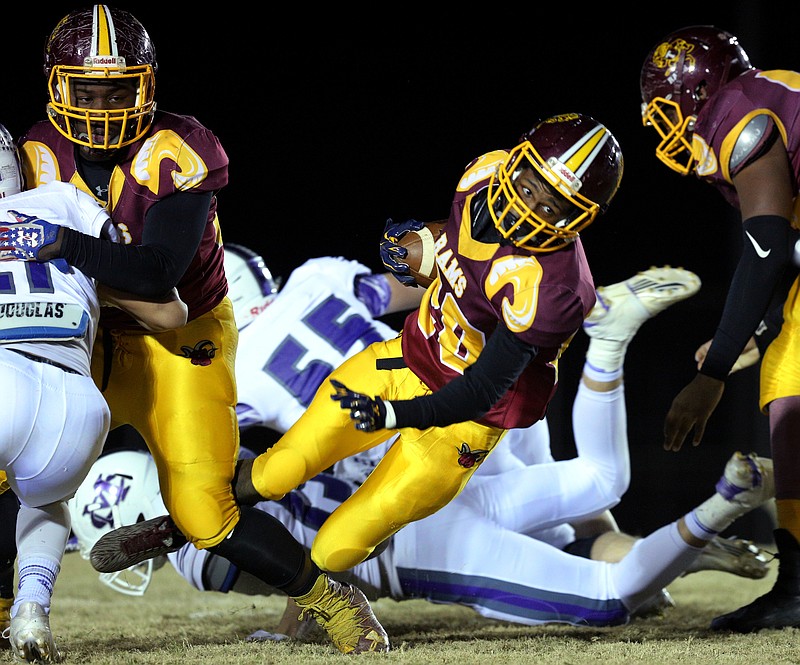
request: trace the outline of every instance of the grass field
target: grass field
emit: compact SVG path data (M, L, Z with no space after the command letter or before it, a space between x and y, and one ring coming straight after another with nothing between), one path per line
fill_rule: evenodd
M485 663L562 665L634 663L691 663L695 665L800 663L800 629L765 631L751 636L712 633L706 629L712 617L744 604L772 587L778 562L772 562L770 574L764 580L749 580L718 572L701 572L676 580L669 589L678 605L661 616L634 620L627 626L601 629L560 626L530 627L485 620L469 609L414 601L396 602L385 598L373 604L393 643L390 654L365 654L354 657L372 662L378 659L393 663ZM311 663L340 663L351 657L340 654L320 631L312 643L247 643L246 637L258 629L273 630L283 612L284 600L278 597L253 597L234 594L202 593L190 588L168 565L156 572L150 588L143 598L126 597L101 585L89 563L73 553L66 555L53 600L51 622L56 639L68 663L96 665L223 665ZM10 652L0 654L0 661L11 662Z

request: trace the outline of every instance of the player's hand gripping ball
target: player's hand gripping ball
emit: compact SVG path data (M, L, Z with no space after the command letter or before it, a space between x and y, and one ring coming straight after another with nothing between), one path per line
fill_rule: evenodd
M417 285L423 288L427 288L437 276L436 254L433 246L445 225L445 222L427 223L419 230L407 232L397 243L406 250L406 255L402 261L408 266L409 274Z

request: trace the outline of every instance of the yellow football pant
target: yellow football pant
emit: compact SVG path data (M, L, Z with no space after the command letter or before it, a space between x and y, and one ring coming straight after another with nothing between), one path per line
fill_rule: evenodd
M468 421L443 428L434 427L424 430L409 428L399 430L400 436L363 485L330 516L318 532L312 547L312 559L325 571L344 571L366 559L378 545L405 525L434 513L458 495L483 459L497 444L505 430ZM330 398L334 391L328 380L321 385L307 411L275 445L255 460L252 475L253 484L262 496L276 500L340 459L368 449L385 440L390 433L386 430L369 433L356 430L347 410ZM377 370L376 361L383 358L398 358L402 355L399 337L389 341L376 343L349 359L329 376L355 391L389 400L407 400L432 392L408 369Z
M129 423L143 436L157 465L163 501L180 530L201 549L217 545L233 529L240 516L231 487L238 451L239 437L235 407L237 400L234 367L238 336L230 300L225 298L217 307L179 329L153 334L100 330L95 344L92 361L92 373L97 384L101 387L108 334L112 342L110 378L104 394L112 413L112 428Z

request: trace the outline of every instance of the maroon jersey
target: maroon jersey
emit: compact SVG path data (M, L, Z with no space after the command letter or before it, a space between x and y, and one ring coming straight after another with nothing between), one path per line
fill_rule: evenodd
M541 419L556 389L558 359L593 307L596 299L593 280L580 240L556 252L534 254L516 247L478 241L472 237L473 205L476 198L486 196L490 176L508 154L497 150L473 161L459 183L449 219L435 245L438 276L426 293L418 311L411 314L405 320L402 339L403 356L408 367L434 391L465 371L476 361L499 321L526 344L536 346L539 352L516 382L479 422L504 428L526 427Z
M767 136L766 127L771 123L777 124L790 160L796 191L800 190L800 73L784 70L765 71L754 69L742 74L721 88L698 113L693 135L693 152L697 160L696 175L718 188L729 203L738 209L738 197L731 180L740 168L746 164L750 156L758 154Z
M145 137L122 150L126 156L113 168L106 202L91 191L78 172L75 157L75 145L57 131L49 120L36 123L19 142L27 186L31 188L55 180L69 182L99 199L108 209L123 241L128 244L141 244L145 214L158 201L178 191L217 191L228 183L228 157L214 134L192 117L157 111L154 121ZM223 266L224 256L220 240L215 196L209 211L207 223L197 252L177 285L181 298L188 304L190 321L209 311L218 304L227 293L227 283ZM110 328L135 329L141 328L132 318L115 308L102 309L101 325Z

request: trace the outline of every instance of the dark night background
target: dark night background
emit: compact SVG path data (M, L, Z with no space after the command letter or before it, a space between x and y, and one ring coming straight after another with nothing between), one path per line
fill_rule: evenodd
M754 367L732 377L698 449L687 443L678 454L662 450L662 426L671 400L694 375L693 351L713 334L740 248L739 218L716 191L693 178L681 178L655 158L656 132L640 125L639 67L652 46L674 29L693 24L712 24L736 34L756 67L800 70L795 20L767 3L738 1L716 10L661 12L651 7L647 18L628 3L603 3L605 11L591 13L543 8L544 3L527 3L527 9L497 5L464 21L434 19L419 11L382 9L381 16L284 8L291 18L271 18L268 10L249 14L236 7L205 13L186 3L122 3L144 24L156 46L159 64L155 96L161 109L195 116L218 135L230 158L230 184L218 196L224 240L244 244L263 254L274 275L284 276L310 256L343 255L380 270L378 243L386 217L435 219L447 216L455 185L469 159L491 149L514 146L518 137L541 117L573 110L593 116L613 130L625 155L623 184L608 213L586 230L583 239L597 285L616 282L652 265L670 264L694 270L704 282L700 293L647 322L629 348L625 371L633 484L615 513L622 529L641 535L680 515L710 495L728 457L735 449L768 455L767 420L757 409L757 371ZM71 5L39 6L6 53L4 72L11 76L0 118L15 137L44 115L46 91L41 58L45 39ZM560 457L574 455L569 419L587 340L581 332L561 363L561 386L550 412L554 451ZM762 513L742 520L729 532L770 541L770 521Z

